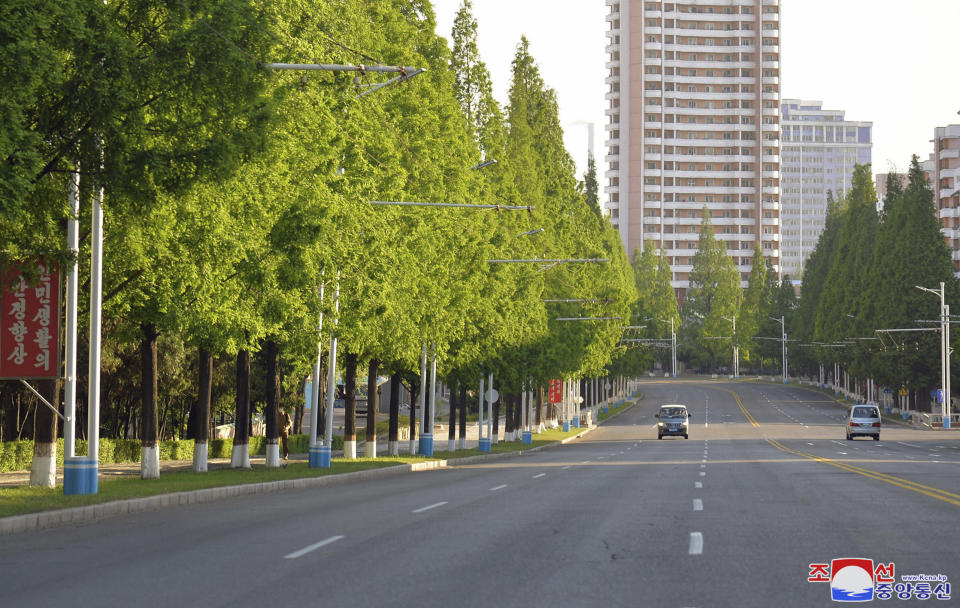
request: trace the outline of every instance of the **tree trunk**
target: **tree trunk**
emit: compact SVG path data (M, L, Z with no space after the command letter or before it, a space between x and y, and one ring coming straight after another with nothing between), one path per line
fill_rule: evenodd
M417 417L416 410L420 387L420 378L418 377L416 381L411 381L410 390L410 401L409 408L410 414L409 427L409 455L415 455L417 446L416 440L417 438Z
M326 423L326 415L327 397L326 393L327 379L324 375L322 370L326 370L327 355L321 356L321 362L320 366L321 374L319 385L320 388L317 401L318 405L317 428L310 430L318 440L323 440L325 435Z
M208 450L210 419L210 407L212 395L213 355L203 347L198 350L199 393L195 408L191 417L194 442L193 472L208 472Z
M398 437L399 433L399 408L400 392L402 388L401 378L399 373L395 373L391 376L390 385L389 417L388 454L396 457L399 453Z
M234 433L231 468L250 468L249 451L249 435L250 389L250 352L244 349L237 352L236 376L237 380L236 393L236 405L234 425Z
M58 416L45 405L39 403L36 418L36 429L34 441L34 452L29 485L51 488L56 487L57 453L57 434ZM39 380L38 385L38 390L47 401L55 407L59 407L59 380Z
M467 406L467 389L466 384L461 383L459 387L459 447L461 450L466 449Z
M502 393L493 405L492 422L491 445L496 445L499 441L499 416L501 404L504 399L504 395Z
M141 479L159 479L158 419L157 380L157 346L158 332L156 327L151 324L144 324L142 328L143 338L141 346L141 401L142 417L141 440Z
M368 366L367 389L367 412L365 446L365 457L370 458L376 458L377 452L376 420L379 407L379 399L377 383L380 361L376 359L371 359Z
M541 387L537 387L535 394L536 398L535 419L535 423L537 426L537 432L539 432L543 417L542 413L543 407L543 393Z
M279 434L278 419L280 413L279 405L280 400L279 359L279 348L275 340L267 340L264 345L264 356L266 364L266 406L264 414L266 430L265 435L265 467L270 468L280 468Z
M448 404L448 451L452 452L456 450L456 424L457 402L456 393L457 395L457 384L455 380L450 385Z
M344 458L356 459L356 378L358 362L358 354L348 352L345 359L344 392L344 414L345 418L344 427Z
M505 412L504 433L504 441L513 441L514 423L514 417L513 417L516 404L515 403L515 395L512 393L507 393L501 397L504 401Z

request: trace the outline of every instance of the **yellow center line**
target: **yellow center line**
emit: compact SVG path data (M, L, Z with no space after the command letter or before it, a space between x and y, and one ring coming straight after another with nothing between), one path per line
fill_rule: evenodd
M921 484L905 479L867 469L833 459L818 456L789 448L775 440L767 439L768 443L779 450L806 458L813 461L823 463L850 472L922 494L960 507L960 495L937 488Z
M759 427L760 425L747 409L745 407L740 398L738 394L730 390L717 387L719 391L720 390L731 394L734 398L738 406L746 418L748 422L750 422L752 426Z

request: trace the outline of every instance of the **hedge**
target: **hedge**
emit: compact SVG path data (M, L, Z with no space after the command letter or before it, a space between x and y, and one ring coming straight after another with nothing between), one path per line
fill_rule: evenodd
M99 463L103 465L117 463L131 463L140 462L141 444L140 440L130 440L101 438L99 444ZM32 464L34 443L31 439L0 443L0 472L21 471L30 470ZM193 460L194 440L159 441L159 460ZM233 440L229 439L213 439L208 442L208 458L230 458L232 454ZM289 439L289 448L291 453L307 453L309 449L309 437L305 435L292 435ZM264 437L249 437L249 453L254 456L264 456L266 442ZM63 467L63 439L58 437L57 458L58 466ZM333 435L333 450L343 450L343 436ZM87 441L77 439L77 455L87 454ZM357 439L362 439L363 433L359 431Z

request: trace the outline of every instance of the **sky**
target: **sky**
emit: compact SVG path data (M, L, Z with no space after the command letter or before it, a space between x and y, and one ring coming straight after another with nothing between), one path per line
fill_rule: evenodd
M874 122L873 173L907 169L911 154L918 154L923 161L931 153L934 127L960 123L960 0L781 0L781 97L823 101L825 110L845 110L847 119ZM588 132L585 122L594 122L595 155L602 163L604 148L606 53L606 14L610 11L603 0L473 0L481 55L491 73L496 97L505 104L510 78L510 63L521 36L526 34L546 84L557 91L566 144L582 175L586 165ZM438 33L449 40L453 19L463 0L433 0L437 15Z

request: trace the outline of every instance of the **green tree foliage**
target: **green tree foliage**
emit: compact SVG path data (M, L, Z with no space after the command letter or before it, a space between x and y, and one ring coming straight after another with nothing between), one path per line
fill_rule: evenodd
M690 277L690 286L683 309L684 346L692 356L699 352L707 353L709 368L715 371L719 353L731 353L732 323L727 319L737 314L743 295L740 285L740 277L723 241L715 237L709 211L704 205L697 252L694 257Z

